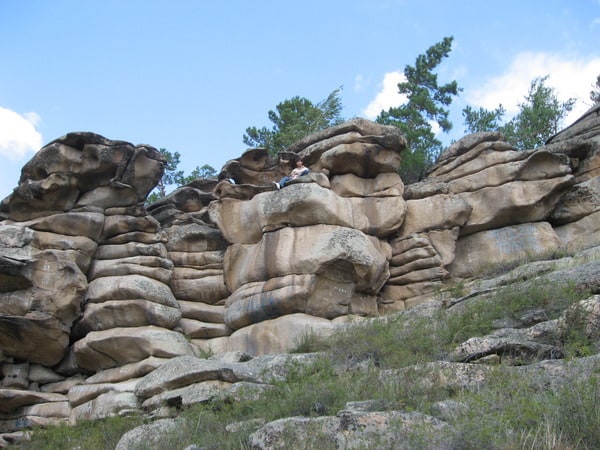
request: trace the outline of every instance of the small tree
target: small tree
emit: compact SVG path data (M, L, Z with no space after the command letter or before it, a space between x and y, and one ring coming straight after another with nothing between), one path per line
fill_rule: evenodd
M184 172L177 169L180 162L180 156L179 152L172 153L162 147L159 151L167 161L164 172L155 189L159 199L166 195L166 188L170 185L179 185L183 184L184 176Z
M596 104L600 103L600 75L598 75L595 85L590 93L590 99Z
M189 183L198 178L208 178L216 176L216 170L211 166L206 164L201 167L196 167L189 176L185 176L183 171L178 169L180 162L180 156L179 152L172 153L162 147L159 151L167 162L162 176L154 190L148 196L146 200L147 205L151 204L166 196L168 186L181 186Z
M262 147L267 149L272 156L284 150L292 144L310 134L338 124L343 121L341 114L342 106L340 97L341 87L331 92L326 99L316 104L307 99L297 96L279 103L276 107L276 111L270 110L268 114L269 119L274 125L270 130L265 127L259 129L255 127L248 127L243 137L243 143L250 147Z
M453 126L448 118L450 105L453 99L461 90L455 80L442 85L438 85L438 76L432 71L450 54L453 37L445 37L442 41L428 48L425 54L418 56L414 66L407 65L404 70L405 81L398 84L399 93L406 95L408 100L405 104L382 111L376 120L378 123L397 126L407 138L409 145L409 152L404 153L400 169L400 173L404 181L408 183L417 181L424 175L426 170L440 154L442 147L441 143L434 135L432 124L436 124L444 132L449 132Z
M495 110L490 111L483 108L475 109L470 106L468 106L463 109L462 113L465 118L464 122L466 127L465 132L468 133L473 133L499 130L501 127L501 122L505 112L504 107L500 104Z
M190 174L189 176L184 176L182 184L184 185L189 183L197 179L201 179L212 178L216 177L217 173L215 169L211 165L206 164L201 167L197 166Z
M558 132L564 119L573 108L576 100L571 98L564 102L560 102L553 88L545 86L548 76L537 78L532 81L524 103L519 104L520 112L505 126L504 131L508 139L520 150L535 148L544 144L547 139Z
M466 132L491 131L501 131L510 143L520 150L532 149L545 144L546 140L558 132L564 119L573 108L576 100L571 98L564 102L560 102L554 90L545 84L549 76L536 78L532 81L524 102L519 104L519 111L516 116L500 126L505 111L502 105L492 111L481 108L475 110L469 106L463 109L463 114L465 118Z

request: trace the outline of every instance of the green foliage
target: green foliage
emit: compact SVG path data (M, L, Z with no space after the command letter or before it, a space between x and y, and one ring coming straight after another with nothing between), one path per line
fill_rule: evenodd
M455 345L471 337L485 335L493 330L495 321L506 318L517 319L523 314L532 309L543 309L547 315L548 319L556 319L564 309L585 295L568 282L555 284L536 280L503 287L494 292L475 301L469 302L468 307L456 309L461 313L448 315L446 322L449 343Z
M587 449L600 448L600 408L599 403L600 381L595 377L586 380L578 379L569 380L558 390L540 389L532 376L525 374L518 375L513 371L509 372L499 366L495 376L487 378L486 387L476 392L462 392L456 399L465 405L460 414L455 417L453 425L461 430L460 437L455 444L456 448L476 450L482 448L499 449Z
M548 138L557 133L564 118L574 107L575 99L571 98L565 102L559 101L553 88L545 86L548 76L532 80L530 88L524 103L519 104L520 111L515 118L508 123L504 131L508 139L520 150L535 148L544 144Z
M85 449L114 449L119 440L124 433L129 430L144 423L142 416L133 416L129 417L112 417L104 419L91 421L78 421L77 426L70 426L66 424L45 429L41 429L34 430L29 440L23 443L22 447L39 450L74 449L74 448Z
M236 393L236 398L222 397L178 412L181 425L175 433L166 433L157 448L184 448L193 444L208 449L249 449L248 436L266 422L293 416L313 417L334 415L350 401L373 400L379 410L393 410L431 412L436 401L453 399L463 406L446 419L456 432L453 448L469 449L568 448L600 448L600 380L596 377L568 380L564 388L550 389L540 385L540 380L526 371L514 371L498 365L477 389L449 388L442 375L436 378L427 362L442 361L455 346L471 337L486 334L493 329L495 320L518 316L532 309L543 308L549 319L556 318L568 305L588 296L590 292L580 292L570 283L552 283L531 280L516 285L503 287L480 300L470 299L456 305L450 310L440 310L430 317L401 314L354 323L328 338L320 338L308 333L299 343L305 351L320 351L321 355L312 366L296 365L289 367L285 380L274 384L256 400ZM21 445L23 449L77 448L82 449L113 449L122 434L143 421L135 417L80 423L73 428L61 427L33 432L32 441ZM307 441L297 444L297 436L291 429L286 448L331 448L331 439L314 423ZM415 431L415 442L427 442L428 437ZM574 312L569 321L577 326L580 317ZM416 444L413 448L424 448Z
M590 93L590 98L594 104L596 104L600 103L600 75L598 75L595 85Z
M172 153L162 147L159 151L167 162L166 163L162 178L159 181L156 187L148 196L146 200L147 205L151 204L166 196L168 186L182 186L189 183L198 178L210 178L216 176L216 170L211 166L206 164L201 167L196 167L189 176L185 176L183 171L178 169L181 155L177 152Z
M595 353L593 343L588 328L588 322L587 318L589 314L581 305L575 305L565 311L565 319L564 328L562 332L561 339L567 356L574 357L590 356Z
M502 105L492 111L481 108L475 110L468 105L462 112L465 118L466 132L493 131L501 131L512 145L521 150L532 149L545 144L546 140L558 132L564 119L573 108L576 100L572 98L564 102L560 102L554 90L546 85L548 76L537 78L532 81L524 102L519 104L519 111L516 116L500 126L505 111Z
M404 70L405 81L398 84L399 93L407 96L407 102L402 105L381 112L375 121L382 124L398 126L409 142L409 152L405 152L401 165L400 173L406 184L417 181L424 175L426 170L440 154L442 147L441 142L436 138L433 130L432 123L436 124L443 132L449 132L453 126L448 118L450 105L453 99L461 90L455 80L442 85L438 84L438 77L434 70L450 54L453 37L445 37L442 41L428 48L425 54L417 57L414 66L407 65Z
M465 118L464 122L466 127L465 133L472 133L494 131L500 130L502 119L506 111L502 105L500 104L497 108L492 111L487 110L483 108L475 109L470 106L465 107L462 113Z
M549 319L556 319L565 308L588 294L577 290L572 283L545 283L541 281L532 281L503 287L490 294L454 307L455 313L439 312L432 317L407 319L402 315L386 317L378 320L355 324L325 340L313 337L302 342L303 351L323 351L331 353L334 364L364 364L383 369L405 367L440 359L458 344L474 336L482 336L494 330L494 321L507 318L517 319L529 310L540 308L545 311Z
M271 413L271 417L276 418L297 416L312 417L327 415L333 415L344 407L346 401L352 400L352 396L355 392L354 383L360 383L360 376L340 377L335 371L328 358L321 358L313 365L307 367L299 366L290 371L283 382L276 383L275 388L267 392L262 403L264 408L268 406ZM305 388L311 386L309 390Z
M329 94L325 100L314 104L308 99L297 96L279 103L276 107L276 111L270 110L268 116L273 125L270 130L266 128L248 127L242 141L248 146L266 148L270 154L275 155L279 152L283 151L293 143L313 133L341 123L343 120L341 116L342 105L340 97L341 89L340 87Z
M597 375L581 380L576 380L560 389L557 396L557 405L554 411L553 419L559 432L569 442L575 443L581 448L595 449L600 448L600 380Z
M172 153L162 147L159 151L166 160L166 163L163 175L161 179L158 183L156 189L159 198L166 196L166 187L170 185L182 185L184 177L184 172L178 169L180 162L180 156L179 152Z
M338 333L323 343L323 349L331 353L335 364L366 364L383 369L402 367L425 362L439 358L443 350L447 345L442 334L433 332L429 325L430 319L421 318L408 321L401 316L394 316L368 322L356 324ZM399 342L403 342L401 346L397 346ZM433 326L437 329L437 324Z
M182 184L183 185L187 184L197 179L213 178L217 176L216 168L215 170L211 165L206 164L201 167L197 167L187 176L183 177Z

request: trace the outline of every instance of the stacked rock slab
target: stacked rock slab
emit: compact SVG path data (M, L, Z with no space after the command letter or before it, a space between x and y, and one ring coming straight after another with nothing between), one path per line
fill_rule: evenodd
M560 242L561 248L571 252L600 243L600 105L595 105L573 124L549 140L546 146L548 151L565 154L569 157L572 163L575 180L575 184L560 201L547 220L552 224Z
M325 334L349 318L378 315L416 305L431 296L447 277L470 278L488 264L501 264L565 249L571 252L600 242L600 106L596 106L571 126L534 151L516 152L499 133L480 133L464 137L446 150L424 181L405 187L396 172L406 143L397 129L357 119L304 138L274 158L263 149L252 149L223 166L223 181L195 181L152 206L150 216L143 207L144 198L160 179L165 161L154 148L109 140L91 133L72 133L47 145L24 167L19 185L0 206L0 434L64 421L96 418L177 404L186 405L200 402L241 383L259 390L269 388L242 363L254 355L287 351L309 330ZM301 156L312 172L277 191L270 184L291 170L286 160ZM218 362L193 357L199 348L220 354L236 350ZM185 365L195 374L187 378Z
M74 357L78 367L91 372L139 361L151 356L170 357L190 353L189 345L181 334L173 330L177 325L181 317L179 306L169 287L173 266L165 248L166 236L157 220L146 214L143 207L107 209L101 241L88 272L89 285L84 300L83 315L73 329L73 337L77 339L73 346Z
M217 181L198 180L177 190L149 207L149 212L160 221L166 237L166 249L174 267L169 285L181 311L181 318L177 326L191 342L205 351L218 346L219 341L231 334L231 329L224 323L224 303L229 293L224 281L223 266L224 253L228 244L215 224L211 223L207 213L207 205L216 198L211 194Z
M246 198L228 193L236 189L219 188L219 199L209 205L209 214L231 244L226 250L224 261L225 283L231 294L225 302L224 323L235 331L229 339L228 348L256 354L287 350L309 328L316 330L330 330L334 319L378 314L380 292L389 277L389 262L392 253L386 238L401 226L405 212L402 181L396 172L400 162L400 153L407 143L397 129L357 119L313 135L290 148L291 156L302 157L312 173L294 181L281 190L259 190ZM250 182L251 169L244 167L246 158L241 158L233 168ZM285 173L270 168L267 173ZM268 158L261 169L268 169ZM227 168L230 173L234 172L231 163ZM284 329L285 336L278 335Z
M66 394L72 386L83 382L79 374L120 363L134 346L152 348L157 334L168 332L187 349L176 352L169 351L171 356L190 352L183 336L165 328L177 323L180 314L175 302L168 313L152 306L147 289L142 289L134 296L125 295L140 278L164 286L163 293L172 296L167 285L172 264L164 258L166 254L162 239L144 239L141 235L159 235L158 223L145 215L141 204L162 175L165 161L157 150L149 146L137 146L121 141L112 141L92 133L71 133L43 147L23 168L18 187L0 205L1 274L0 305L0 351L3 377L0 389L0 430L5 431L69 419L72 406ZM175 316L147 328L146 335L141 336L130 313L136 315ZM122 288L120 294L99 295L99 285L108 286L98 280L111 280ZM82 346L94 352L94 357L83 357ZM103 334L104 341L90 339L96 333ZM70 340L76 336L81 339L70 349Z
M559 248L559 241L547 219L561 198L574 183L569 156L542 148L530 151L518 151L508 144L500 133L487 132L469 135L456 142L443 153L424 181L411 185L406 191L407 214L404 222L392 244L394 251L392 259L392 276L384 291L390 310L412 306L440 286L440 281L450 276L461 278L472 276L491 264L502 264L535 255L547 254Z
M517 151L498 133L478 133L466 136L455 143L446 150L424 180L407 187L405 191L407 210L405 220L397 233L390 238L393 255L390 264L390 279L382 291L382 312L397 310L413 306L426 299L441 286L444 277L470 278L496 265L515 263L565 250L572 252L599 243L600 229L600 108L598 104L571 126L554 137L544 146L528 151Z

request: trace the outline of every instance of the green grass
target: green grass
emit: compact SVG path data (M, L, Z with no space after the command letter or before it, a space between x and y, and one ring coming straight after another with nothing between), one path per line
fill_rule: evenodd
M140 416L134 416L130 417L113 417L92 421L81 421L75 426L70 426L63 424L59 426L34 430L29 441L25 441L20 445L24 448L42 450L73 449L114 449L119 440L124 433L129 430L144 423L144 419Z
M533 311L543 311L547 320L557 319L567 307L582 298L586 298L590 293L579 289L572 283L550 284L539 281L532 281L503 287L491 293L486 294L472 301L467 302L465 306L457 304L456 311L449 315L447 319L448 331L451 335L451 343L456 344L474 336L480 336L490 333L495 327L495 322L504 319L512 319L518 321L525 313Z
M298 345L303 352L322 352L315 365L292 367L284 381L276 383L257 400L236 401L228 396L209 404L199 405L180 411L179 418L184 421L176 434L163 435L159 448L179 450L194 443L204 449L249 449L248 436L265 422L292 416L312 417L334 415L350 401L375 400L382 408L430 413L435 402L452 398L468 407L448 420L456 431L455 449L585 449L600 448L600 381L596 376L584 381L574 379L564 390L541 389L526 375L508 374L506 366L497 366L494 373L479 390L449 389L443 386L418 382L430 374L421 364L442 359L458 344L471 337L485 335L494 328L494 322L508 317L517 319L532 309L543 309L548 319L556 319L567 306L588 295L568 283L551 286L529 282L501 288L481 299L465 301L449 310L440 310L433 317L421 318L401 314L354 324L326 339L308 335ZM34 432L31 441L20 445L25 449L112 449L125 431L144 422L140 416L83 422L73 427L62 426ZM563 333L561 345L574 356L590 351L590 341L582 331L581 321L575 313L570 330ZM331 449L331 439L316 429L315 433L305 445L315 449ZM402 369L402 377L382 377L382 371ZM235 431L227 431L226 426L232 423L241 423Z
M599 401L600 381L596 376L586 380L574 379L558 390L540 389L532 380L532 376L527 374L519 376L498 368L496 375L487 381L486 388L478 392L464 392L459 395L457 400L467 405L464 409L465 413L456 417L453 424L461 432L457 446L462 449L479 449L483 448L498 449L593 449L600 448L600 405Z

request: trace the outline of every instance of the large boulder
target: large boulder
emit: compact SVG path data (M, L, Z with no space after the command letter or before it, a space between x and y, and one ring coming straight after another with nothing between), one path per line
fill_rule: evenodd
M23 167L18 187L1 204L0 211L14 220L22 221L52 212L67 211L79 206L92 205L104 208L130 205L143 201L156 184L162 175L166 161L155 148L145 145L135 146L127 142L110 140L93 133L80 132L68 134L46 145Z
M390 255L390 248L387 243L354 229L329 225L313 225L315 226L293 228L287 227L264 235L258 244L232 244L225 253L226 283L229 289L233 292L245 284L293 274L329 273L332 281L353 282L358 290L376 294L388 277L388 259Z
M507 265L516 263L520 261L526 261L534 255L550 255L559 249L560 241L557 235L548 222L538 222L510 226L473 234L459 239L456 244L456 256L449 269L453 276L460 277L472 276L482 272L486 269L491 269L493 265Z
M333 321L303 313L294 313L246 326L234 332L229 339L228 351L237 351L247 353L251 355L260 355L290 352L299 346L305 338L312 336L329 337L337 327Z
M233 243L257 243L262 237L263 233L289 226L297 227L324 224L352 228L379 237L385 237L397 230L402 223L405 212L405 203L401 197L340 197L329 189L325 189L314 183L297 183L278 191L261 193L248 201L227 198L211 203L209 210L212 220L218 224L226 239Z
M295 313L305 313L329 319L347 314L376 314L376 296L389 276L388 263L390 248L388 244L354 229L324 225L318 225L313 227L286 228L270 233L266 233L259 244L235 244L229 247L225 254L226 282L232 294L227 300L224 316L226 324L234 329L281 315Z
M4 253L0 258L0 350L7 356L51 366L59 362L63 357L69 342L69 329L80 313L80 304L87 287L87 279L82 270L87 268L85 262L89 262L89 254L96 246L90 239L64 236L63 240L47 240L47 233L35 231L26 227L0 224L0 245ZM44 250L45 242L50 242L49 248Z
M85 370L94 372L103 369L111 368L146 359L151 356L162 358L169 358L185 355L196 355L196 350L185 338L181 333L154 326L115 328L102 331L94 331L89 333L82 339L75 342L73 349L78 366Z

